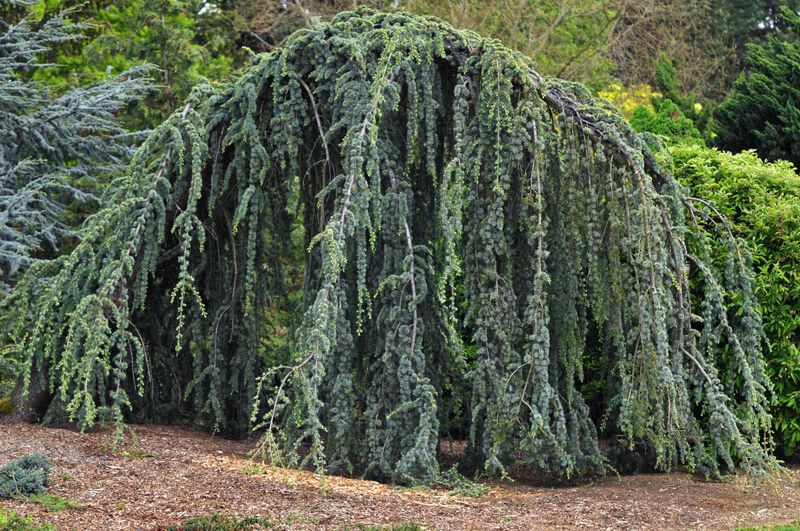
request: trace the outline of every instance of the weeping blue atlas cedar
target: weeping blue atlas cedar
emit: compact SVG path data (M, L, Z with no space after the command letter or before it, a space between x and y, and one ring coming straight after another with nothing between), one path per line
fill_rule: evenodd
M264 434L257 449L272 461L399 482L423 481L438 476L440 438L460 428L469 445L465 458L486 474L504 474L518 465L555 479L607 471L597 430L627 442L646 441L662 469L682 464L715 476L740 468L754 475L773 469L759 316L746 253L710 206L693 201L658 163L644 142L607 103L594 100L583 86L540 77L529 60L495 42L431 18L359 10L297 32L272 53L259 55L239 80L218 93L205 84L140 147L126 173L114 182L104 209L89 219L72 254L34 266L4 304L13 311L4 323L10 341L26 355L25 383L52 391L51 411L89 427L99 420L186 420L236 435L254 427ZM582 390L587 360L605 359L603 414L593 415ZM700 225L730 242L726 264L710 260L708 230L692 230ZM300 316L287 332L275 315L294 299Z

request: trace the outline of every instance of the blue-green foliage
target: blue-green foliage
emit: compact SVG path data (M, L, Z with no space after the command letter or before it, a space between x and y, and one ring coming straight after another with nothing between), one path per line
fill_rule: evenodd
M797 310L800 305L800 180L794 167L786 161L766 163L752 151L735 154L694 146L675 145L670 150L675 176L692 191L693 195L712 204L728 219L730 231L747 241L756 274L756 291L764 325L765 338L768 344L766 352L767 369L774 386L772 410L777 447L785 456L795 455L800 442L800 318ZM711 248L720 261L727 251L720 241ZM714 229L703 224L704 230Z
M53 466L48 459L38 454L32 454L6 464L0 469L0 499L6 499L16 495L25 496L35 495L44 493L49 483L49 476Z
M175 419L187 415L211 428L240 433L254 424L265 433L258 448L270 459L406 483L436 479L443 412L463 413L442 403L453 389L466 389L463 427L476 469L501 475L518 463L555 478L605 471L595 422L580 391L584 357L602 350L611 365L607 416L615 434L631 442L645 438L654 448L661 469L682 463L716 476L739 467L754 475L772 471L759 321L752 298L752 274L735 238L722 234L729 250L723 267L687 247L686 217L713 216L713 211L692 203L670 175L662 170L642 140L616 113L594 101L584 87L540 77L527 59L471 32L459 31L436 19L361 10L295 33L273 53L260 55L239 81L219 93L204 85L139 148L127 172L114 183L108 207L89 219L72 254L32 268L5 303L14 310L3 323L11 344L26 356L25 379L43 371L69 417L88 428L101 417ZM265 306L282 290L295 216L303 216L306 256L303 321L293 330L291 356L258 353ZM706 279L698 302L689 291L689 274ZM719 361L724 340L737 360L733 370ZM732 306L743 315L729 320Z
M148 84L143 77L147 68L137 68L105 81L56 95L45 86L21 76L35 69L53 67L41 62L41 55L54 45L80 39L84 26L69 24L64 13L39 24L28 18L16 24L0 23L0 129L0 288L12 281L17 271L31 264L37 258L57 251L64 238L74 234L63 210L70 204L91 202L103 177L125 167L140 137L124 129L116 121L116 112L147 93Z

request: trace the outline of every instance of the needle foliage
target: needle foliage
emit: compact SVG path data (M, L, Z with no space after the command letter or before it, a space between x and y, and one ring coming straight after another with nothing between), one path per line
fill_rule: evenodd
M740 468L757 475L772 469L760 320L753 298L753 277L746 255L712 210L690 200L624 120L578 85L541 77L526 58L472 32L458 31L437 19L359 10L297 32L273 52L257 56L241 79L220 93L203 86L146 141L112 189L111 206L90 218L73 253L35 266L5 303L14 310L4 324L12 343L25 354L28 376L45 373L57 408L86 428L101 419L193 419L217 430L239 434L254 425L264 433L258 448L272 459L396 482L426 481L439 475L439 441L456 422L469 440L468 457L478 471L502 475L518 464L556 479L607 470L597 433L611 433L625 441L646 440L663 469L682 464L715 476ZM289 334L291 349L264 350L263 336L278 333L268 308L273 300L292 296L288 264L300 248L305 259L298 321ZM603 357L607 370L604 417L594 419L579 387L588 357ZM711 237L728 244L723 260L711 260ZM686 232L693 220L719 231ZM689 278L702 296L695 301Z
M148 67L131 68L118 76L60 93L54 93L45 85L28 79L37 71L54 69L55 65L43 61L42 56L55 46L80 40L85 26L68 22L69 10L40 23L28 16L13 24L0 19L0 291L5 292L8 284L12 284L16 273L37 259L56 253L64 239L74 235L67 211L70 205L93 204L94 194L102 187L102 178L110 172L123 170L142 136L127 130L118 123L117 114L128 105L147 94L151 87L147 79ZM20 9L27 9L29 2L15 2Z

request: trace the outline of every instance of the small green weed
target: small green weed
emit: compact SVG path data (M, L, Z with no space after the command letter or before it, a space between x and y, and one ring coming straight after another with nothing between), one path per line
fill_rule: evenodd
M119 451L119 455L122 457L137 459L140 459L153 457L153 454L136 448L131 448L133 449Z
M800 531L800 519L792 522L784 524L761 526L763 527L752 527L738 528L737 531Z
M25 499L43 506L50 512L59 512L70 509L82 510L88 507L86 505L82 505L57 495L49 494L39 494L26 497Z
M267 467L261 464L254 462L250 462L244 466L242 471L247 475L258 475L266 473Z
M457 470L456 466L454 466L442 474L432 482L432 486L437 486L444 487L450 490L450 495L458 495L472 497L481 497L489 492L489 487L480 483L469 479L464 476Z
M14 512L7 512L4 510L0 509L0 530L5 531L55 531L55 527L49 524L45 524L39 525L34 523L30 517L23 517Z
M249 517L241 519L235 517L216 514L213 515L198 517L190 519L179 525L162 528L168 531L245 531L265 529L272 529L276 527L275 523L268 519L260 517Z
M133 427L127 426L119 433L115 433L108 443L110 451L122 457L134 459L140 459L154 457L152 454L140 448L139 445L138 437ZM121 448L125 435L126 430L128 434L129 442L126 449Z
M403 523L390 527L385 527L375 526L364 524L360 524L358 528L359 531L421 531L422 527L418 524L414 523Z
M319 524L319 520L305 516L297 512L292 512L283 520L283 524L290 526L296 524L317 525Z

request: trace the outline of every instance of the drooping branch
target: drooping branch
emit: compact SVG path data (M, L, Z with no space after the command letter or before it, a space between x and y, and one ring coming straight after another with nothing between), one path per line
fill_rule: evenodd
M88 426L102 416L173 420L187 416L212 428L240 434L254 424L264 431L259 448L270 459L405 483L437 476L438 441L445 435L469 438L468 456L476 470L503 475L521 464L556 479L608 470L598 439L602 436L651 445L661 469L683 464L716 476L740 466L752 474L767 473L776 465L765 444L770 430L757 315L747 260L736 259L738 244L724 231L731 257L720 272L684 218L709 222L713 207L693 202L622 119L579 86L540 77L527 60L499 45L433 19L360 10L298 32L220 94L200 89L183 114L177 112L141 149L119 186L118 203L88 221L84 238L45 289L31 274L9 299L11 340L28 356L30 372L45 371L70 415ZM585 366L604 363L603 414L592 413L585 391ZM141 354L128 365L130 346L151 353L146 381Z

